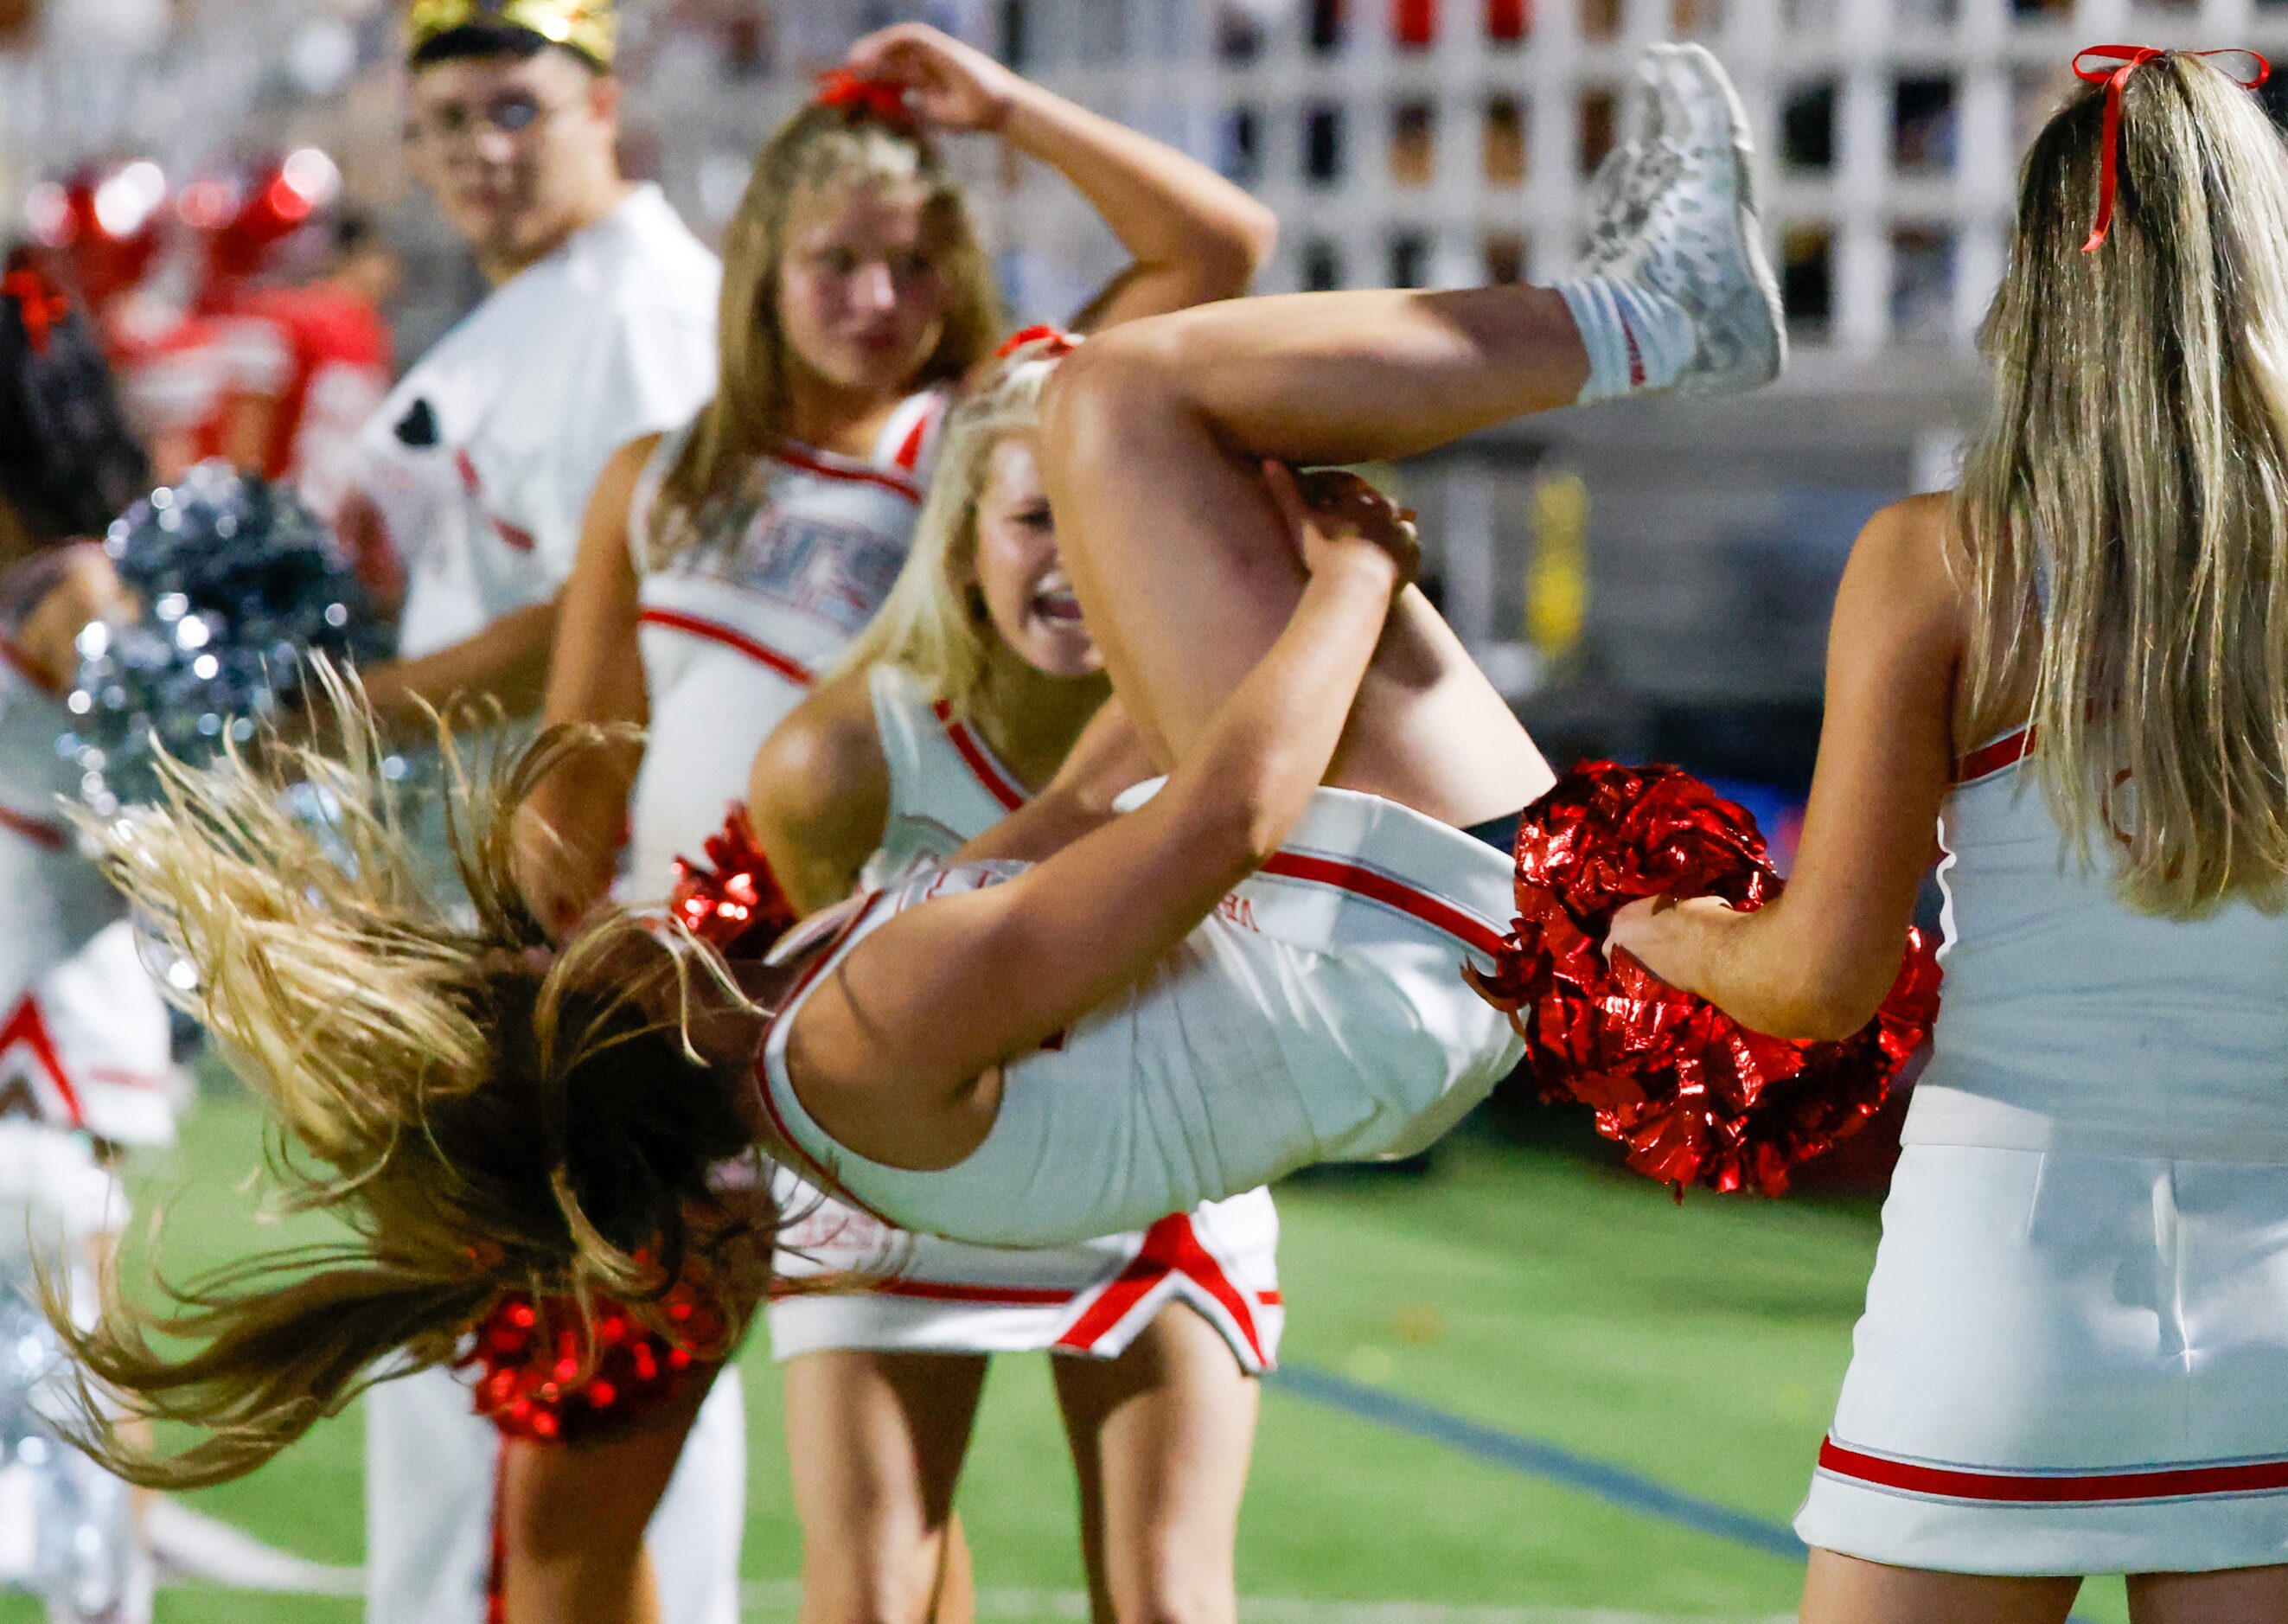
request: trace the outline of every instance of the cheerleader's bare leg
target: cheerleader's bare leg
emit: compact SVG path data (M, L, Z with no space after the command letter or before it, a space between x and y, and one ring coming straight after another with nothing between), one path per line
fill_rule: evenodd
M1208 306L1104 334L1065 362L1049 397L1045 469L1066 537L1065 558L1123 702L1166 760L1179 756L1288 623L1304 578L1256 471L1259 461L1345 465L1413 455L1526 414L1646 389L1710 394L1755 386L1776 372L1784 356L1777 301L1749 198L1738 103L1711 57L1689 48L1656 48L1641 60L1628 139L1600 176L1590 251L1577 276L1556 287L1299 295ZM1466 824L1513 811L1548 784L1548 770L1503 703L1420 594L1408 595L1360 696L1331 783L1400 801L1451 824Z
M1242 1369L1222 1335L1189 1306L1179 1303L1165 1308L1116 1360L1055 1357L1051 1366L1078 1479L1083 1538L1093 1613L1098 1620L1156 1620L1175 1624L1230 1624L1236 1612L1235 1541L1259 1402L1259 1383Z
M804 1530L803 1624L845 1624L853 1620L906 1620L912 1624L965 1624L972 1615L971 1586L953 1504L989 1364L983 1356L823 1349L794 1357L785 1365L786 1424L796 1509Z
M2075 1578L2012 1578L1942 1573L1875 1564L1821 1548L1812 1552L1800 1615L1801 1624L2060 1624L2068 1617L2082 1580Z
M2245 1620L2265 1624L2280 1624L2288 1619L2288 1566L2275 1565L2207 1572L2132 1575L2128 1581L2128 1600L2133 1624L2201 1624L2213 1620Z

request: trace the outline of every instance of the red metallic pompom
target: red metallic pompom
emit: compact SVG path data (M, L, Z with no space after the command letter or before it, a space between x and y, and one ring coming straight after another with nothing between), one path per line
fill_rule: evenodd
M759 844L744 808L733 808L722 830L704 842L704 865L679 857L674 864L675 880L669 904L673 917L694 934L728 956L759 957L796 921L796 912L781 889Z
M1746 912L1764 906L1783 888L1751 815L1677 768L1591 762L1574 768L1523 815L1517 845L1516 926L1491 975L1472 976L1481 993L1512 1016L1545 1099L1592 1105L1600 1132L1626 1147L1631 1167L1672 1185L1782 1193L1792 1170L1858 1129L1880 1108L1901 1069L1927 1039L1938 1010L1939 968L1920 931L1910 931L1900 975L1874 1020L1851 1038L1833 1042L1789 1041L1751 1031L1704 999L1666 985L1623 951L1609 965L1601 948L1612 915L1627 902L1653 896L1715 896Z
M475 1370L474 1406L507 1437L545 1444L584 1444L608 1438L711 1376L716 1365L683 1344L648 1330L621 1303L601 1302L585 1325L571 1300L535 1300L518 1293L502 1297L479 1325L460 1365ZM718 1313L678 1289L671 1294L671 1310L695 1346L711 1350L722 1346L725 1328Z

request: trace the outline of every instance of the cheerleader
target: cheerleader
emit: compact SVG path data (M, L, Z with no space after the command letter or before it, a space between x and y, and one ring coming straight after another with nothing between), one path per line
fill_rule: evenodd
M618 1295L671 1329L698 1291L734 1332L767 1288L781 1213L732 1166L767 1150L899 1227L990 1246L1069 1245L1244 1192L1310 1160L1405 1154L1450 1126L1514 1062L1518 1040L1461 973L1492 962L1511 904L1514 816L1552 777L1529 737L1409 577L1411 529L1361 485L1259 474L1243 457L1344 461L1402 454L1521 413L1638 391L1714 394L1762 384L1783 362L1776 299L1744 186L1744 134L1729 86L1704 51L1656 46L1645 56L1587 265L1559 288L1306 296L1211 306L1114 330L1069 357L1045 394L1041 446L1064 558L1116 692L1048 789L958 856L793 933L770 959L727 960L631 912L600 912L557 947L511 894L507 824L520 799L586 736L560 728L458 796L476 927L460 927L421 893L386 818L377 743L346 706L347 768L298 759L342 785L351 864L276 812L265 775L237 762L176 775L182 800L100 833L111 872L203 973L196 1002L312 1164L312 1198L349 1209L355 1236L329 1255L249 1260L171 1314L113 1300L95 1327L65 1332L95 1386L195 1429L179 1454L137 1450L91 1406L82 1429L107 1461L149 1482L219 1482L275 1454L361 1383L450 1356L460 1326L507 1286Z
M27 261L16 259L0 283L0 895L7 897L8 925L0 940L0 1222L12 1230L8 1270L21 1284L28 1273L19 1246L30 1246L52 1271L63 1236L99 1257L115 1248L126 1210L113 1167L121 1147L171 1144L176 1104L169 1020L119 901L57 809L77 794L77 772L56 747L75 720L64 704L78 666L75 638L89 623L126 606L123 586L99 546L82 538L99 532L147 484L145 457L124 424L106 366L83 318ZM152 1568L122 1504L115 1516L44 1540L37 1580L51 1588L58 1618L150 1619ZM81 1551L76 1581L54 1570L59 1552ZM48 1500L51 1516L68 1516L68 1493ZM78 1286L83 1274L75 1260L60 1273Z
M1861 535L1837 597L1822 746L1798 862L1783 899L1751 916L1704 901L1633 904L1615 920L1610 943L1760 1031L1826 1038L1855 1028L1884 993L1938 826L1947 971L1934 1057L1915 1092L1853 1359L1797 1530L1814 1548L1802 1616L1810 1621L2062 1620L2084 1574L2125 1572L2140 1623L2288 1618L2288 752L2277 584L2288 564L2288 385L2276 356L2288 324L2288 183L2279 139L2252 95L2261 59L2105 47L2076 60L2089 84L2038 135L2022 170L2015 235L1982 341L1998 375L1993 414L1955 492L1890 507Z
M806 1531L805 1604L817 1618L916 1616L935 1568L930 1548L946 1524L990 1355L1048 1350L1080 1482L1084 1554L1098 1617L1228 1617L1234 1609L1234 1548L1258 1400L1251 1376L1274 1358L1284 1311L1275 1285L1276 1216L1267 1190L1256 1190L1134 1231L1045 1251L1016 1252L895 1233L847 1204L783 1186L780 1203L798 1220L783 1240L768 1318L773 1352L786 1366L788 1429ZM921 863L945 860L1046 783L1108 690L1057 554L1055 528L1037 473L1038 395L1069 339L1047 334L1021 346L954 411L907 566L880 614L842 665L775 733L755 763L751 808L759 844L797 907L814 911ZM804 1290L830 1270L860 1277L858 1291Z
M1274 219L1244 194L1181 155L1053 97L936 30L912 24L870 36L766 148L728 236L719 393L684 428L633 441L604 472L565 602L546 713L552 721L645 723L645 743L548 779L522 820L520 879L536 910L561 931L604 894L628 835L621 896L645 902L665 896L678 853L695 850L742 793L755 752L879 609L910 545L940 422L953 388L997 339L999 315L986 258L926 128L997 131L1013 150L1053 165L1101 211L1134 259L1080 319L1095 327L1243 292L1275 236ZM876 1357L917 1344L981 1352L1042 1346L1048 1317L911 1302L916 1322L886 1345L847 1299L784 1304L771 1320L799 1425L787 1435L807 1554L806 1617L926 1616L934 1590L946 1608L965 1612L966 1569L942 1499L921 1517L907 1474L882 1470L850 1440L894 1435L910 1417L965 1437L981 1365ZM616 1476L598 1452L517 1468L602 1484ZM792 1206L816 1206L816 1196L782 1191Z

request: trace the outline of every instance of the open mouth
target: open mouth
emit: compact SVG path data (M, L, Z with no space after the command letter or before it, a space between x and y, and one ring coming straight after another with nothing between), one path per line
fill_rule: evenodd
M1041 620L1060 625L1079 625L1084 619L1078 600L1069 586L1045 586L1036 593L1031 601L1032 612Z

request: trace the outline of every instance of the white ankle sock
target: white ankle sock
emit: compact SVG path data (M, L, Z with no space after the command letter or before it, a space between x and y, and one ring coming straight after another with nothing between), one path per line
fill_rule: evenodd
M1563 299L1583 338L1591 363L1590 376L1577 402L1585 403L1664 389L1674 383L1693 354L1696 337L1690 319L1674 299L1637 283L1607 275L1560 281L1555 290Z

